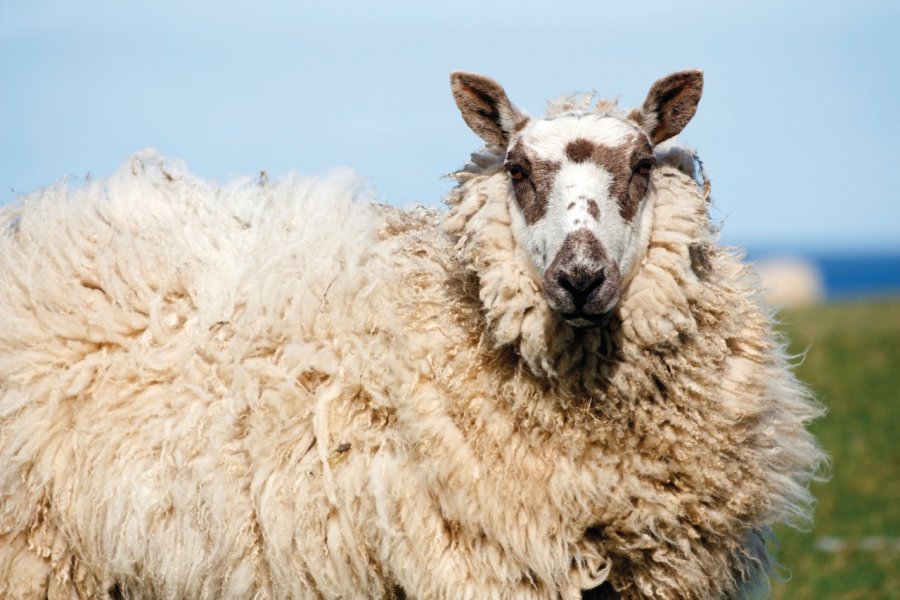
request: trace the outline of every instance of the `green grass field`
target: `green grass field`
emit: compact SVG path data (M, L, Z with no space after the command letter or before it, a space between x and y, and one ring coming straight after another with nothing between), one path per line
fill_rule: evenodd
M777 554L789 578L773 585L773 597L788 599L865 599L900 598L900 300L831 304L783 312L780 316L794 353L807 353L796 373L811 386L829 414L811 428L832 458L832 478L829 482L812 486L818 501L812 530L806 534L783 528L777 531L781 546Z

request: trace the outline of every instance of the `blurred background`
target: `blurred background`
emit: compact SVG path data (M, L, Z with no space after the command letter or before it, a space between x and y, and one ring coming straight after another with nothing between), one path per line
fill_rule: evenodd
M705 91L696 117L681 136L681 142L697 149L712 181L714 219L722 225L722 242L743 248L759 268L795 352L802 358L799 372L831 412L813 428L833 457L833 480L814 489L820 503L810 533L780 532L783 581L773 586L777 598L900 598L900 370L900 202L891 176L900 159L900 4L895 1L827 2L761 0L736 6L711 0L602 2L580 1L326 2L126 0L0 0L0 204L65 177L108 176L133 152L149 146L185 160L196 174L221 180L266 170L272 178L293 169L310 175L348 164L364 176L384 203L438 205L451 184L441 176L462 165L480 142L463 123L449 93L448 73L455 69L477 71L500 80L515 103L532 114L542 114L546 100L563 92L594 91L628 106L640 104L653 81L672 71L693 67L705 70Z

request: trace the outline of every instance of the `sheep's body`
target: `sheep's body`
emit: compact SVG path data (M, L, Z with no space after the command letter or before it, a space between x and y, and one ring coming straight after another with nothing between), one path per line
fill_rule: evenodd
M0 252L0 597L9 598L115 597L146 598L412 597L417 598L574 598L606 581L624 597L720 597L761 581L768 563L763 536L770 523L804 517L810 500L804 486L823 457L804 425L819 412L790 371L744 266L712 241L704 196L690 177L667 165L653 174L654 224L650 244L620 306L621 324L579 333L556 320L511 238L508 185L493 156L460 175L448 215L374 207L358 198L349 174L313 181L291 179L271 185L246 182L222 191L147 153L106 181L47 189L4 211Z

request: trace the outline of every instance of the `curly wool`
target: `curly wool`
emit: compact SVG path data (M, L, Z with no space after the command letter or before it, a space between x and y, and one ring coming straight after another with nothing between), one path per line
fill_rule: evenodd
M0 596L7 598L107 597L152 598L396 597L425 598L574 598L604 583L624 598L710 598L734 595L764 581L769 563L764 536L772 523L807 519L811 499L805 486L825 458L804 426L821 412L795 377L756 295L752 273L712 238L705 198L691 178L670 164L654 171L651 188L654 222L648 249L626 290L616 318L603 331L577 332L562 324L544 303L539 284L510 231L511 191L494 155L486 151L460 174L446 214L374 206L346 172L317 181L291 177L274 184L240 181L223 190L150 152L138 155L113 177L72 190L62 185L35 194L0 214L0 500Z

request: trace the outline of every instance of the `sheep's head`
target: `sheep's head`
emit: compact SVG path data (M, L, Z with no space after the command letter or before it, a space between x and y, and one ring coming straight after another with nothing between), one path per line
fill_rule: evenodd
M649 211L644 210L649 189L650 174L655 166L654 147L679 133L694 115L702 90L702 72L685 70L655 82L641 108L625 114L574 111L541 119L532 118L515 108L500 85L487 77L458 71L451 75L453 95L465 121L487 144L505 150L505 172L514 201L511 209L515 237L532 263L549 306L570 326L582 328L598 325L616 307L649 235Z

